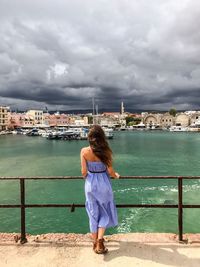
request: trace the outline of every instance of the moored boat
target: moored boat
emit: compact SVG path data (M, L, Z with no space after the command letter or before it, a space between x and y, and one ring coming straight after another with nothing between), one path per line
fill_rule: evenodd
M200 132L200 119L197 120L197 121L192 124L188 127L188 130L192 132Z
M171 126L169 129L170 132L187 132L188 131L188 127L179 126L175 125L176 126Z

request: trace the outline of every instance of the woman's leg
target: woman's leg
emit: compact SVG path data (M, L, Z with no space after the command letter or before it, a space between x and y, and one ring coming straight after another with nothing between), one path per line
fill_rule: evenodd
M108 250L109 249L105 248L104 244L104 240L103 238L106 228L100 227L98 229L98 235L97 244L95 250L96 253L99 254L104 254L108 252Z
M92 234L91 232L91 236L93 240L93 250L95 251L97 243L98 235L98 233L97 232L93 232Z
M103 239L103 238L106 228L99 227L98 230L98 239Z
M94 242L97 240L98 236L98 232L93 232L95 233L91 233L92 238Z

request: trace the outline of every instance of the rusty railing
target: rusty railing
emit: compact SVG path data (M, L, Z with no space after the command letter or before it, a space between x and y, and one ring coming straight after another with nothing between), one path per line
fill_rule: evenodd
M9 204L0 204L0 208L21 208L21 235L20 240L21 244L27 243L26 234L26 219L25 221L26 208L42 208L53 207L57 208L64 207L69 207L72 213L76 208L81 208L85 207L85 204L76 204L72 203L68 204L26 204L25 199L25 180L67 180L74 179L79 180L83 180L83 177L79 176L65 176L51 177L42 176L38 177L0 177L0 181L11 180L19 180L20 184L20 204L13 205ZM200 176L123 176L119 179L176 179L178 182L178 204L116 204L117 208L178 208L178 231L179 241L183 241L183 208L200 208L200 205L194 204L187 205L183 203L183 180L200 179Z

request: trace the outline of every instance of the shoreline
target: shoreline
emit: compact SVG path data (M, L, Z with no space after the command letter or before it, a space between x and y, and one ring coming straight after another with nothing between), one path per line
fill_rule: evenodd
M200 233L187 233L183 234L183 242L179 242L177 234L171 233L118 233L120 234L105 235L105 242L120 241L126 241L128 242L131 238L131 241L142 243L155 243L153 242L160 243L183 243L187 244L200 243ZM37 234L39 235L26 234L27 241L28 242L24 244L33 243L39 243L48 242L52 243L61 242L69 242L73 243L82 242L92 242L90 233L85 234L69 233L47 233L45 234ZM20 233L6 233L0 232L0 242L9 242L16 243L20 244Z

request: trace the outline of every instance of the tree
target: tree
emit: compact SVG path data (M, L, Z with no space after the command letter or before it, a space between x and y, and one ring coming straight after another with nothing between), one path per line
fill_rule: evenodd
M93 124L93 117L92 116L88 116L88 124Z
M132 117L127 117L125 118L126 122L126 125L130 125L128 124L134 120L134 118Z
M177 112L175 108L172 108L169 110L169 114L173 116L174 118Z
M135 117L126 117L126 125L130 126L139 124L141 122L141 118Z

